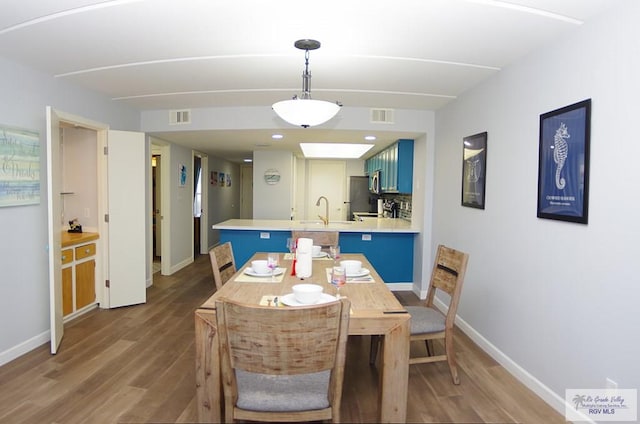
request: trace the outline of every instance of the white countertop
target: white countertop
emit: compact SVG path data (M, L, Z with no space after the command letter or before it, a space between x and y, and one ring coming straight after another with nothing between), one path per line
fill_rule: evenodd
M320 220L302 220L298 221L282 220L271 220L233 219L212 225L213 229L264 231L288 231L293 230L355 232L385 232L408 233L420 233L419 229L413 227L410 221L403 219L364 217L364 221L340 221L330 222L326 228Z

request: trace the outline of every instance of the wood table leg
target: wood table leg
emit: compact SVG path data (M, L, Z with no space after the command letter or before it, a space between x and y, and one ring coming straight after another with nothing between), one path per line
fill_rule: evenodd
M198 421L202 423L217 423L222 422L222 407L221 380L219 362L218 340L215 315L215 310L208 310L200 309L195 312L195 335L196 359L195 363L196 391Z
M399 320L397 325L384 335L382 352L383 352L379 391L380 423L398 423L406 421L406 414L408 390L410 332L410 315L398 315Z

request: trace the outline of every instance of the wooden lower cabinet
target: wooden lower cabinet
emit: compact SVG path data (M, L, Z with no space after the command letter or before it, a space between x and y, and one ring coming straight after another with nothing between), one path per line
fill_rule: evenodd
M81 309L86 306L94 303L96 299L95 280L95 272L96 262L95 258L96 250L96 243L89 243L68 249L62 250L62 285L63 315L66 316Z
M62 273L63 313L65 316L73 312L74 309L73 304L73 267L62 268Z
M76 309L79 309L92 303L95 301L95 266L96 262L93 259L79 264L75 266L76 272L75 290L76 296Z

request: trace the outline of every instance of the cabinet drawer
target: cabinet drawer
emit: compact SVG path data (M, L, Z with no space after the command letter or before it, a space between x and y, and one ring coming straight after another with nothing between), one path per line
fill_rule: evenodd
M61 251L61 263L64 264L71 263L73 260L73 249L66 249Z
M95 243L85 245L81 246L75 248L75 252L76 260L78 260L95 255L96 251L96 247Z

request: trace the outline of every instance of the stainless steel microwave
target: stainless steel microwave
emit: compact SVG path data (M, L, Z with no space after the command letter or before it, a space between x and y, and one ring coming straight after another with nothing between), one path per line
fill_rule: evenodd
M377 194L381 194L381 173L378 169L378 171L374 171L370 181L371 184L370 189L371 192Z

